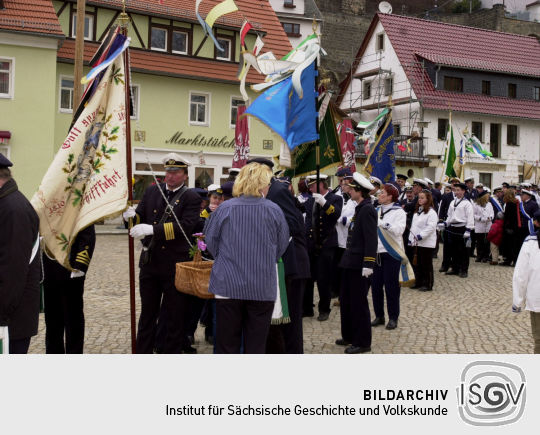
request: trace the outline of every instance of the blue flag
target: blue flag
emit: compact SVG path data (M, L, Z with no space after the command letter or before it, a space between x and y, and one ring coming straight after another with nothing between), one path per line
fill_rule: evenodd
M395 164L394 141L394 137L392 119L392 112L390 111L385 121L381 131L376 140L375 144L372 148L366 160L365 169L369 174L378 178L385 183L387 183L395 181Z
M291 76L264 91L247 109L246 113L257 118L282 138L291 150L304 143L316 141L318 138L316 130L317 119L315 85L315 68L313 63L302 72L301 83L304 92L304 96L301 100L293 88Z

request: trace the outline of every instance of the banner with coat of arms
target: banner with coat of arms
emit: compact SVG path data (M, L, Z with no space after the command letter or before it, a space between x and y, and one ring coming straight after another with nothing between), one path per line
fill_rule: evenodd
M116 215L126 208L128 196L126 157L126 116L125 99L126 91L123 55L119 54L113 63L109 65L100 78L94 93L88 101L85 108L72 126L66 138L45 175L38 190L32 199L32 203L40 218L40 230L47 252L67 268L71 269L69 262L70 247L79 231L104 218Z

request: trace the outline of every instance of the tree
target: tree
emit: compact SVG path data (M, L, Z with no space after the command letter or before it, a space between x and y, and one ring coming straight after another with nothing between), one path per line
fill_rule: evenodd
M453 14L454 13L467 13L471 11L469 10L475 11L481 9L482 5L480 0L459 0L454 2L452 9Z

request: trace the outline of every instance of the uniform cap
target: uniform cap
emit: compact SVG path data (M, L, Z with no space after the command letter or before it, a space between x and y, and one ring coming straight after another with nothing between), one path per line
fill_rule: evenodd
M274 163L270 160L266 158L262 157L257 157L247 160L247 164L253 163L257 163L261 164L266 165L272 169L273 169L274 165Z
M370 183L374 184L378 184L380 186L383 184L379 178L372 176L369 179Z
M208 195L215 194L222 195L223 193L223 191L220 185L214 184L210 184L212 185L208 186Z
M308 186L315 183L317 178L316 174L312 175L310 175L306 177L306 183ZM324 174L321 173L319 176L320 180L326 180L328 177L328 175Z
M373 190L374 188L373 184L364 176L357 172L352 173L352 178L347 178L349 186L354 188L355 187L359 187L364 188L368 190Z
M168 153L163 159L162 161L164 165L165 170L171 171L189 167L190 163L181 158L178 154L174 153Z
M339 177L351 176L352 174L352 170L348 167L340 167L337 171L335 175Z
M3 154L0 153L0 168L5 168L13 166L12 162L6 158Z
M396 174L396 176L397 178L402 179L406 181L409 178L406 175L402 174Z
M428 178L427 177L423 179L429 184L427 185L432 185L434 184L433 181L432 181Z
M413 181L413 185L416 184L421 186L422 187L428 188L429 186L425 179L414 178Z
M531 197L535 195L534 194L531 190L526 189L522 189L521 191L522 195L524 193L530 195Z
M474 182L474 177L469 177L464 180L465 183L470 181Z
M240 172L241 168L229 168L228 171L229 174L238 174Z

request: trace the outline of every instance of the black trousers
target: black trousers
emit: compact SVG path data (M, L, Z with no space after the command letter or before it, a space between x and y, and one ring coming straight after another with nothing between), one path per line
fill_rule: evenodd
M330 313L331 291L332 280L336 278L332 274L334 257L337 248L323 248L318 254L310 253L310 264L312 276L312 280L307 280L304 298L304 313L309 313L313 312L314 280L316 280L319 294L319 302L318 307L319 313Z
M289 309L290 323L279 325L271 325L268 337L266 353L273 354L303 354L303 328L302 319L305 279L294 279L290 277L286 277L286 286L288 307Z
M9 353L12 354L27 354L28 352L29 347L31 339L31 337L26 337L28 338L16 339L11 339L10 337L9 344Z
M388 315L389 319L397 321L400 313L400 296L399 273L401 262L396 260L387 253L379 253L372 277L372 293L373 305L376 317L384 318L384 299L386 293L386 299Z
M417 264L415 268L416 280L416 284L421 287L424 286L431 290L433 287L434 280L433 263L433 253L435 248L417 247Z
M177 291L174 285L174 268L166 272L150 266L141 267L140 278L141 311L138 324L136 347L137 353L154 353L157 324L162 303L166 314L165 329L165 340L162 351L166 353L179 353L188 346L186 329L189 310L189 295Z
M441 266L444 270L448 270L450 268L451 264L451 251L450 247L449 234L448 230L444 230L442 233L443 247L443 257Z
M475 235L477 251L477 260L489 259L490 253L490 243L487 239L487 233L476 233Z
M334 298L339 296L341 291L341 276L342 270L338 266L345 251L345 248L338 247L335 251L334 259L333 264L333 269L331 273L333 279L331 282L331 297Z
M77 278L67 278L63 280L51 280L45 279L44 284L44 298L46 331L45 338L46 354L83 354L85 326L85 320L83 308L83 299L85 276Z
M355 346L364 347L370 347L372 339L370 312L368 300L367 296L369 291L370 279L362 277L361 270L346 269L342 269L342 283L340 297L341 323L341 333L344 340Z
M459 273L467 273L469 266L469 250L466 246L466 240L462 237L466 229L465 227L456 227L450 226L447 231L449 234L449 242L451 254L451 266L453 271Z
M261 301L230 299L216 299L216 322L215 353L220 354L239 354L243 342L244 353L249 354L261 354L265 353L268 334L271 322L272 314L274 306L274 302L270 301Z

